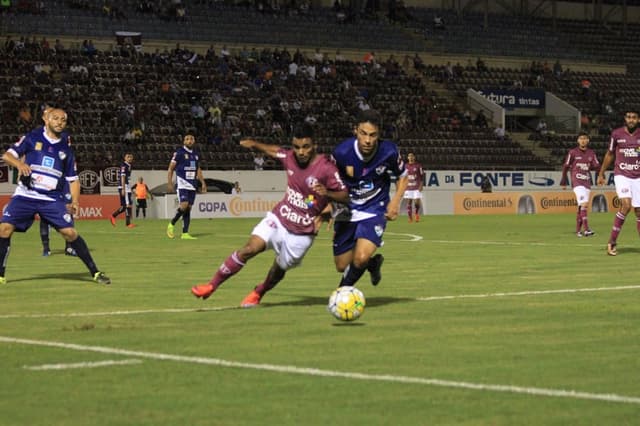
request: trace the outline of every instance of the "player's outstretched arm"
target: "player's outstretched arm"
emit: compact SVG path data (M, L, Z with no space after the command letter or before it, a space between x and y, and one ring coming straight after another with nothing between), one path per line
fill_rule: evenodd
M598 174L597 183L597 185L604 185L605 183L604 173L614 161L614 155L611 151L607 151L603 160L600 170Z
M242 147L253 150L257 150L273 158L276 158L276 153L280 150L280 146L271 144L267 144L251 139L242 139L239 143Z
M387 207L387 210L385 215L388 220L394 220L398 217L401 203L403 195L407 188L408 184L408 176L399 177L396 183L396 191L393 197L390 201Z

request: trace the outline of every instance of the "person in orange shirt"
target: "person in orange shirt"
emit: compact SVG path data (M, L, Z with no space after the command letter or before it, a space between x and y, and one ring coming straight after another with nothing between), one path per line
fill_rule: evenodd
M150 192L149 188L143 180L143 177L139 177L136 184L133 185L131 189L135 193L136 197L136 212L135 214L136 218L139 217L140 210L142 210L143 218L146 218L147 199L153 199L153 196Z

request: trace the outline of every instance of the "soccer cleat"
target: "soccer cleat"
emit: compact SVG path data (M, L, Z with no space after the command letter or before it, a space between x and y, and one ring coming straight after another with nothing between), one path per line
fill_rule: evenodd
M412 217L409 216L408 219L408 223L412 223L413 221Z
M583 237L583 233L579 231L576 233L576 235L578 238Z
M51 251L47 249L44 249L42 255L43 257L47 257L51 255Z
M0 285L8 283L7 282L7 281L5 277L0 277Z
M188 233L184 233L181 235L181 239L186 240L196 240L199 238L195 237L194 237Z
M173 239L175 235L174 234L174 225L170 223L169 223L167 227L166 233L169 238Z
M261 296L256 290L254 290L250 293L242 300L241 305L242 308L252 308L257 306L260 304Z
M132 223L131 223L127 225L126 226L126 227L131 229L136 227L138 225L136 225Z
M610 256L616 256L617 254L616 244L614 243L608 243L607 248L607 254Z
M191 289L191 293L196 297L201 298L205 300L214 292L213 287L211 284L202 284L194 286Z
M419 222L420 220L420 216L417 214L415 214L415 222Z
M587 237L595 235L595 232L589 229L584 232L584 236Z
M93 280L97 283L106 285L111 284L111 279L102 272L99 271L94 274Z
M370 273L371 281L372 285L377 286L381 280L381 267L384 261L384 257L380 254L377 254L371 258L367 267L367 269Z
M76 250L71 247L69 247L65 249L65 255L68 256L74 256L78 257L77 256Z
M110 216L110 221L113 227L116 227L116 219L112 216Z

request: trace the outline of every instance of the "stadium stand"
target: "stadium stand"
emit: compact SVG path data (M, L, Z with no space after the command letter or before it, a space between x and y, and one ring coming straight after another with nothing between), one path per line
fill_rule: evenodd
M356 49L368 52L398 52L399 57L431 51L469 54L469 59L487 55L572 59L617 62L630 60L622 54L639 40L640 28L632 24L625 36L595 23L562 20L559 26L548 19L490 15L491 27L484 28L484 15L469 13L462 19L448 11L412 8L392 16L354 14L350 11L325 8L260 9L223 2L193 1L181 13L176 7L154 8L155 2L110 1L101 6L81 0L20 3L23 8L0 14L0 26L8 35L1 55L0 86L2 113L1 143L6 146L39 120L39 110L44 102L58 103L69 111L75 147L81 163L98 166L113 163L125 149L135 153L138 167L164 169L185 128L195 129L207 169L248 169L254 167L251 154L237 148L239 137L250 135L272 143L288 136L293 121L304 119L316 123L321 152L329 152L334 144L351 131L351 123L360 108L376 108L384 113L385 135L397 140L403 152L413 151L428 169L548 169L555 166L553 157L573 139L561 135L540 137L532 132L531 138L548 152L543 156L506 136L497 139L492 128L474 123L464 111L459 95L476 86L507 86L518 80L525 86L543 87L576 106L599 125L592 132L604 134L620 119L617 113L623 91L627 102L639 99L636 75L578 72L549 73L541 61L542 71L489 67L482 72L467 64L451 79L444 65L411 66L408 57L399 62L391 53L372 61L329 57L315 48ZM152 52L139 52L129 43L95 50L90 39L113 38L115 31L139 31L148 39L165 40L164 47ZM205 55L180 46L188 41L210 46L210 40L217 41ZM56 43L55 37L71 36L85 42L66 46ZM593 86L589 96L584 95L580 83L587 78ZM444 29L430 28L436 14L443 18ZM433 84L444 84L445 90L435 91ZM280 46L301 46L290 51ZM289 64L296 62L295 75Z

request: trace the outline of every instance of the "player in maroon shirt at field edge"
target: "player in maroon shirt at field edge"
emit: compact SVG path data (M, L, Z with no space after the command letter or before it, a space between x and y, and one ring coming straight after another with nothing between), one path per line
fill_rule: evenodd
M588 226L588 209L590 198L590 190L592 182L591 177L591 170L599 170L600 164L594 151L588 148L589 140L589 135L585 132L581 132L577 139L577 146L569 151L564 162L562 173L561 186L566 187L568 183L567 172L570 172L570 182L576 197L578 205L578 209L576 217L576 234L579 238L583 236L588 237L595 234Z
M416 161L416 156L412 153L408 153L405 168L407 170L408 184L403 196L407 203L408 222L416 221L414 222L419 222L420 218L420 211L422 204L422 193L424 176L424 172L421 164Z
M617 239L627 215L633 206L637 218L636 223L637 230L640 234L640 128L638 130L639 116L637 107L627 107L625 115L625 126L612 130L610 142L598 175L598 185L605 185L604 173L613 162L614 166L614 181L617 195L620 201L620 207L614 218L614 222L607 247L607 255L617 256Z

